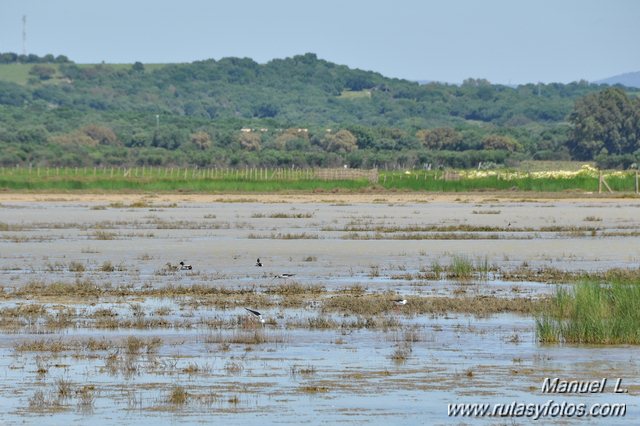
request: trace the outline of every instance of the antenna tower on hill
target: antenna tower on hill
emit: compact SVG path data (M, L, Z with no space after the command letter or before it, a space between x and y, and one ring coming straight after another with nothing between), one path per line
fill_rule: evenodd
M26 28L27 16L23 14L22 19L22 54L26 56L26 37L27 39Z

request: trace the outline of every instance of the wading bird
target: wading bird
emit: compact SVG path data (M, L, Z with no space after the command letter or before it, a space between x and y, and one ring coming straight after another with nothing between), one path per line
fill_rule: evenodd
M189 264L185 264L184 260L183 262L182 260L180 263L180 270L191 270L193 269L191 265Z
M405 305L406 305L407 301L407 300L401 297L398 297L393 300L393 301L396 308L395 308L398 313L400 309L400 308Z
M260 267L264 266L263 265L259 258L258 258L256 262L255 266Z
M296 275L297 274L287 273L281 273L283 274L275 275L274 278L284 278L282 279L290 278Z
M260 323L264 324L265 322L264 318L263 318L261 313L255 310L250 309L245 307L245 310L251 314L254 317L260 321Z

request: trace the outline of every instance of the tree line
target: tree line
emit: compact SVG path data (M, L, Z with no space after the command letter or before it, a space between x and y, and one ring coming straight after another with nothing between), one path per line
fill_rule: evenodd
M57 63L57 64L68 63L72 63L66 55L59 55L55 56L52 54L48 54L41 56L34 54L19 54L12 52L0 52L0 64L11 64L15 63L34 64Z

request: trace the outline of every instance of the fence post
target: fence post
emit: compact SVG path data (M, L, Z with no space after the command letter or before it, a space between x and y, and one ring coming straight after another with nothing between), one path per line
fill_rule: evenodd
M602 191L602 171L599 171L598 188L598 193L600 194Z

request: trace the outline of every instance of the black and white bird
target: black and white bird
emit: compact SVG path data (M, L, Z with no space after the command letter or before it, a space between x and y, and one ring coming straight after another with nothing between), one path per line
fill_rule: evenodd
M297 274L287 273L281 273L283 274L275 275L274 279L275 278L284 278L282 279L290 278L296 275Z
M393 300L393 301L396 306L401 306L406 305L407 301L406 299L402 298L397 298Z
M258 258L256 262L255 266L260 267L264 266L263 265L261 261L260 262L260 258Z
M260 322L260 323L264 324L265 322L265 321L261 313L255 310L250 309L245 307L245 310L250 313L253 317L257 318Z
M191 265L189 264L185 264L184 260L179 263L180 265L180 270L191 270L193 269Z

